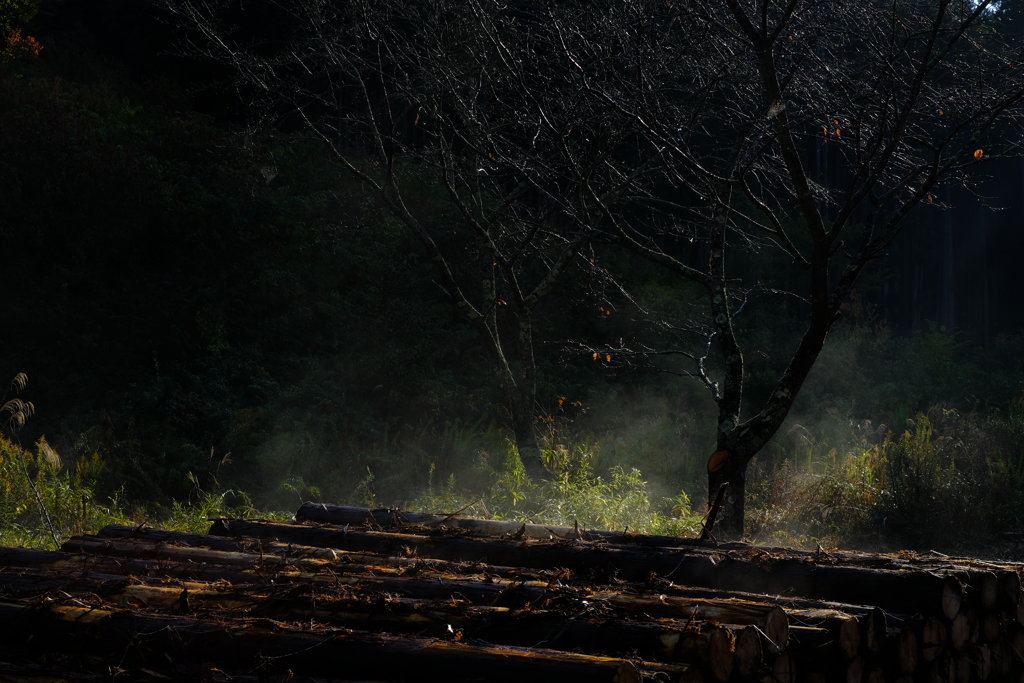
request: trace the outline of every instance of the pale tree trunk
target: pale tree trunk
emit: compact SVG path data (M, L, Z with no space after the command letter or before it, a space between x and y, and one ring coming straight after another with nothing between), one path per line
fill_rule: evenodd
M519 345L515 350L518 356L515 362L509 360L506 349L496 328L491 329L483 341L489 346L489 353L505 398L505 403L515 446L526 471L534 482L549 476L543 466L542 457L535 427L536 381L537 372L532 345L532 321L529 311L520 311L516 317L516 325L519 329Z
M508 425L525 470L535 482L546 475L543 465L535 428L536 382L537 371L532 346L532 323L530 311L517 311L514 324L519 330L519 345L505 344L498 328L497 317L493 310L475 321L482 341L504 397L504 404L508 414ZM510 351L515 353L517 358L511 359L507 356Z

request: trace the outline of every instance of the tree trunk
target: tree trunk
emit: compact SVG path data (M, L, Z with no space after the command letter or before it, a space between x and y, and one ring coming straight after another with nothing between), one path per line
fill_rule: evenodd
M717 515L715 528L711 532L715 540L729 540L742 538L744 529L746 468L749 460L745 460L733 451L729 451L720 444L719 449L729 453L720 467L708 473L708 501L714 501L721 486L728 485L724 501Z
M520 391L518 387L512 387L513 391L520 394L509 401L512 411L511 420L515 443L521 462L526 473L535 484L551 476L544 467L541 449L539 445L535 428L535 417L533 409L535 402L535 396L533 392Z

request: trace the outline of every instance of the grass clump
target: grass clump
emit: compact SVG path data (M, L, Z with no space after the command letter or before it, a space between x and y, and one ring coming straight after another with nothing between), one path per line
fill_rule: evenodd
M23 448L0 434L0 545L41 547L55 549L71 535L93 532L109 523L131 523L126 515L114 505L106 506L98 503L93 496L94 481L104 464L98 454L80 459L70 466L65 466L56 452L41 438L32 449Z
M440 485L435 484L435 468L431 466L426 490L401 506L414 511L445 513L466 509L466 514L481 514L488 518L560 526L686 536L699 535L702 519L691 508L689 496L683 491L674 498L653 499L640 470L612 467L605 476L597 474L593 466L598 451L594 445L578 444L570 448L556 446L542 451L551 479L540 483L531 481L525 472L515 446L508 442L497 467L492 464L488 453L481 451L477 468L488 471L491 482L487 490L473 492L459 491L454 474L450 476Z
M839 440L825 428L817 440L807 433L800 437L805 447L784 457L769 454L754 461L749 472L748 530L755 539L786 544L887 550L904 549L937 549L945 552L990 553L1019 557L1024 548L1006 541L1020 536L1024 507L1020 499L1024 477L1020 447L1024 432L1016 416L964 414L937 406L908 420L902 432L852 425Z
M0 546L33 547L55 550L73 535L95 533L108 524L138 525L148 524L175 531L207 533L211 519L222 517L266 518L282 521L291 517L292 512L271 512L258 510L245 493L233 489L205 491L193 475L193 492L185 501L174 501L165 506L155 503L144 507L124 505L116 494L103 503L96 495L96 482L106 464L97 452L67 465L42 437L32 448L24 448L0 433Z

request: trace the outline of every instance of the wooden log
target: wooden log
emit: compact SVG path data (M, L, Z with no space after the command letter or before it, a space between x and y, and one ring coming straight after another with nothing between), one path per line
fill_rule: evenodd
M335 565L328 560L309 557L314 551L329 552L329 549L311 548L304 546L292 546L290 555L285 557L263 553L258 554L165 545L169 541L185 541L193 543L205 543L209 538L220 542L226 539L191 534L181 539L161 531L151 534L147 531L124 527L117 531L133 533L137 539L85 537L76 537L63 546L70 550L112 554L127 557L142 556L158 559L200 562L204 561L228 563L244 566L262 565L308 571L321 571L326 567ZM846 605L788 598L742 594L750 601L767 599L771 602L790 606L797 618L819 625L826 619L838 620L833 630L842 641L847 658L855 657L859 640L876 641L874 633L885 632L884 614L879 608ZM682 589L672 586L677 593L720 600L734 600L728 592L711 589ZM464 565L463 571L478 571L488 575L508 575L514 572L512 568L483 565ZM356 554L357 559L384 562L388 559L380 554ZM450 562L427 562L425 568L456 568ZM415 565L417 560L401 559L396 566L407 568ZM344 571L355 571L367 565L352 565L344 567ZM231 545L219 544L223 548L241 547L240 543L230 541ZM855 632L853 624L859 624L866 637ZM454 578L446 575L437 575L442 580ZM854 614L840 613L839 608L848 610ZM348 559L353 555L343 554L339 559ZM878 645L867 649L877 652ZM275 544L279 549L286 546Z
M516 606L557 595L557 590L547 582L518 582L495 580L489 582L460 579L447 579L437 576L366 576L329 572L318 574L294 571L262 572L255 568L244 569L235 565L211 565L155 559L132 559L56 552L0 548L0 567L18 566L58 572L123 576L147 576L181 580L226 581L233 583L265 584L275 580L298 584L314 584L322 586L349 586L377 592L394 592L403 596L427 598L450 598L457 595L481 604L507 602Z
M655 547L679 547L697 545L698 539L581 529L569 527L475 519L458 516L407 512L396 509L374 509L307 502L301 505L294 517L298 520L338 526L353 525L364 525L389 529L400 529L410 526L436 527L445 526L494 537L507 536L523 539L551 540L556 539L587 540L602 540L612 543L626 545L643 545Z
M1021 581L1018 571L1010 570L1000 570L996 572L999 579L1001 598L1001 605L1005 610L1016 611L1021 595Z
M187 562L173 562L168 560L123 558L49 551L34 551L18 548L17 558L12 560L7 548L0 548L0 567L21 567L83 575L97 574L101 575L155 577L188 581L226 581L234 583L266 583L273 580L285 580L297 583L335 583L339 580L333 574L315 574L292 571L263 572L259 568Z
M113 553L122 556L145 555L157 559L224 560L242 565L271 564L295 569L312 570L321 569L330 564L325 560L284 558L280 557L203 549L199 551L190 547L168 546L161 543L152 543L154 537L148 536L143 540L127 540L119 538L78 538L65 546L78 550L82 549ZM852 610L868 620L863 630L869 635L884 628L884 613L876 608L848 606L789 598L774 597L771 601L783 604L800 604L814 609L791 610L796 618L807 624L823 625L825 619L836 621L831 627L837 642L842 644L844 655L848 660L857 654L859 640L864 640L854 627L858 622L847 615L820 607L826 604ZM420 592L410 593L417 585L408 583L409 588L392 582L386 588L424 597ZM728 596L724 591L687 589L683 592L701 595ZM293 546L293 555L305 556L309 554L304 546ZM480 565L479 569L486 574L507 569ZM481 596L471 586L465 592L479 602ZM155 538L162 541L176 539L161 532ZM206 541L204 537L191 535L190 541L194 543ZM437 574L431 579L452 580L452 576ZM534 592L529 596L532 600L540 597L540 593ZM380 555L364 556L368 559L380 559ZM431 586L433 595L437 596L437 586ZM358 569L359 565L345 568L345 570ZM490 595L495 595L496 587L492 586ZM347 585L353 585L351 578L346 578ZM766 597L744 594L756 599ZM440 562L433 566L451 566ZM543 584L534 584L532 588L541 588ZM389 571L374 568L373 572ZM267 562L266 557L273 557L273 561ZM768 632L775 632L769 627Z
M992 643L1002 640L1005 631L1004 626L1004 618L1003 614L996 612L989 612L981 615L981 635L988 641Z
M955 673L955 680L959 683L970 683L973 677L971 660L964 654L954 654L953 656L950 677L952 680Z
M735 636L733 631L715 624L703 624L697 627L684 630L680 635L675 656L675 660L701 665L709 672L714 680L725 681L731 677L735 664Z
M518 548L520 559L524 552L536 557L531 564L541 569L569 564L569 556L576 557L575 568L578 572L603 564L615 571L622 567L637 567L631 571L634 575L671 564L670 573L687 574L693 583L706 582L714 566L710 558L692 557L673 550L669 554L640 552L639 556L627 552L616 554L614 549L596 547L574 548L570 546L552 544L530 545ZM506 565L524 564L516 559L517 553L509 550L508 545L515 547L525 545L505 543L505 547L487 546L488 542L477 539L445 539L433 539L404 534L369 534L362 532L331 531L292 525L273 525L267 534L286 537L313 533L324 544L323 534L327 534L326 545L334 541L337 545L348 543L363 546L356 551L377 551L406 553L424 551L419 554L445 555L439 560L464 561L470 556L474 562L491 552L504 552L512 556ZM147 540L161 540L168 542L216 545L227 550L236 550L243 539L235 541L193 534L176 535L169 533L129 527L107 527L102 533L109 535L143 537ZM955 579L925 574L916 575L896 572L882 572L880 578L873 572L868 583L898 583L910 590L929 584L945 591L946 609L957 609L949 606L949 599L955 602L959 586ZM824 577L816 582L820 593L830 593L826 584L840 582L847 578L854 580L863 576L845 574L828 578L836 572L858 571L848 567L817 567L805 564L786 562L782 568L775 566L770 569L778 584L788 583L788 577L780 576L786 569L806 575L817 573ZM259 531L267 532L266 523L250 522L234 522L235 531L244 524ZM880 639L868 637L868 649L878 651ZM540 561L545 553L559 556L548 562ZM750 565L754 572L764 575L769 573ZM891 599L886 601L889 609L897 608ZM305 558L310 552L303 543L302 553ZM877 630L876 624L867 623L870 630ZM344 549L336 551L340 557L345 557ZM887 592L892 595L896 589L887 586ZM443 549L439 554L431 542ZM289 547L279 542L275 548ZM291 537L292 544L296 545L298 539ZM870 588L860 593L871 593ZM719 577L719 582L728 583ZM652 560L645 563L640 560ZM696 576L691 570L696 569Z
M250 565L315 569L326 564L344 564L350 569L362 566L410 568L465 573L481 573L476 565L423 558L396 557L378 553L361 553L335 549L243 539L235 539L194 534L182 534L182 538L176 538L173 532L146 529L138 531L133 527L119 527L134 532L130 536L76 536L63 543L61 551L138 558L169 559L174 561L209 562L220 564ZM521 578L528 573L520 568L488 566L482 569L496 576ZM110 531L119 528L113 525L103 530Z
M863 658L859 657L856 657L847 663L844 677L845 683L862 683L864 678L865 666Z
M869 667L864 678L865 683L886 683L887 677L884 669L875 665L874 667Z
M629 612L680 619L695 619L727 624L756 625L764 634L766 639L765 646L769 653L781 652L788 643L789 620L784 609L777 606L734 600L698 600L660 595L636 595L620 593L593 593L589 599L600 600L619 609Z
M972 665L972 671L977 679L983 681L987 681L991 677L993 669L992 664L992 651L986 643L973 647L969 657Z
M211 531L216 535L279 540L304 545L386 553L454 561L464 561L538 569L565 568L582 577L592 576L599 580L610 575L625 579L646 580L651 573L666 574L676 572L704 585L709 584L715 565L710 556L692 553L685 549L659 549L607 546L598 544L534 541L518 541L455 537L431 537L408 534L344 530L241 520L215 522Z
M841 653L834 636L828 629L808 626L790 625L790 642L786 651L792 661L798 666L801 679L819 678L825 681L837 681L845 678L848 664L851 660Z
M933 662L945 651L948 637L945 622L936 617L929 617L921 620L917 627L922 659L926 662Z
M221 617L261 616L281 621L322 623L359 629L442 637L453 631L470 638L508 645L524 646L543 642L547 647L602 654L628 655L703 665L718 680L726 680L733 669L735 632L745 633L742 663L745 671L756 669L762 661L757 628L705 624L698 618L700 610L719 618L752 619L751 610L728 602L723 609L707 603L696 603L696 609L685 609L678 603L664 604L655 596L629 596L629 611L641 610L686 617L649 623L604 617L579 617L560 612L537 610L513 611L505 607L475 606L450 600L424 600L389 596L383 601L367 601L365 597L350 594L346 586L258 585L231 586L165 581L133 582L117 577L109 581L63 575L8 572L0 574L0 585L18 585L20 595L57 590L73 595L91 595L122 606L193 613L214 609L235 611L216 613ZM778 606L762 606L769 616L757 620L769 634L780 629L775 620L786 616ZM582 604L594 605L603 595ZM748 645L752 634L755 647ZM587 606L580 614L594 609Z
M1006 641L1020 664L1024 665L1024 629L1016 624L1011 624L1007 634Z
M947 569L938 571L950 573L958 579L963 586L964 599L974 608L984 610L990 610L997 609L1000 596L1000 582L998 577L992 570L967 567L958 567L954 565Z
M558 598L561 593L547 585L495 581L491 583L471 581L395 576L355 576L339 574L315 575L295 573L281 576L291 582L315 583L321 593L330 589L349 588L421 599L450 599L456 597L480 605L520 607L549 598ZM776 652L786 646L788 635L788 617L779 606L733 601L692 600L654 595L629 595L605 591L594 593L570 593L570 597L583 598L631 613L645 613L654 616L698 621L712 619L723 623L750 624L757 626L770 640L769 648ZM170 563L156 559L129 563L138 575L150 566L159 566L163 575L173 577L183 573ZM216 605L235 608L240 607L238 595L217 592L209 597ZM57 560L57 570L64 570L69 560L72 565L81 564L75 555L46 553L42 559ZM295 608L291 616L305 618L316 615ZM168 591L165 602L173 602L180 591L172 588ZM330 616L328 607L320 606L320 619ZM126 563L112 563L105 568L114 572ZM195 600L202 601L207 596L193 588ZM257 583L257 576L244 574L250 583ZM274 616L287 617L286 612L273 612ZM132 589L140 597L145 588ZM238 579L238 573L228 572L233 578Z
M218 550L202 547L173 545L150 539L75 537L61 546L67 551L134 559L141 557L162 562L188 563L204 569L209 578L209 567L238 566L253 575L249 580L264 583L274 580L282 572L303 572L307 573L330 572L418 575L442 579L467 579L474 577L485 582L504 581L538 581L542 584L550 583L555 574L549 571L529 571L524 569L416 558L396 558L380 554L352 553L332 549L269 543L258 553L236 551L250 544L229 539L208 538L225 541L232 550Z
M988 571L980 572L969 573L969 580L974 587L978 595L978 600L983 610L991 610L996 609L1000 596L1000 580L994 572Z
M619 545L646 545L652 547L687 547L697 552L715 552L730 551L780 554L805 561L868 567L939 572L996 572L1002 588L1003 573L1014 574L1024 570L1024 563L998 562L983 562L970 558L959 558L938 554L921 556L903 553L893 555L835 550L809 550L759 546L738 542L713 543L696 539L595 530L468 518L459 515L427 514L391 509L375 509L308 502L301 505L295 519L339 526L350 525L368 525L373 528L406 529L417 532L444 527L456 528L481 535L500 536L517 536L522 539L539 539L598 540ZM1019 579L1015 591L1010 584L1003 589L1011 607L1017 605L1019 591Z
M652 583L658 590L668 595L693 598L716 599L735 599L779 605L789 612L794 609L797 613L802 610L831 610L856 619L860 629L860 642L866 653L870 656L879 654L885 641L888 626L885 611L875 606L867 605L857 605L789 596L751 593L742 591L732 591L677 585L660 581Z
M256 583L265 583L268 576L277 575L272 572L268 574L252 567L246 569L237 565L213 565L200 562L175 562L162 559L141 559L129 557L122 558L54 551L44 551L20 548L0 548L0 567L21 567L43 569L51 571L88 574L93 573L123 576L135 575L144 576L159 576L184 580L222 580ZM290 572L290 580L309 581L314 576Z
M993 675L998 678L1003 679L1007 678L1014 667L1015 658L1009 643L1002 639L989 645L991 653L992 671Z
M223 670L209 663L195 672L203 678L195 679L172 675L177 673L160 665L127 669L119 667L115 670L117 679L142 683L166 683L170 680L221 680L233 683L392 683L387 681L359 680L290 675L286 672L276 675L249 675L245 672ZM76 664L68 663L62 666L49 659L42 662L26 662L19 665L0 662L0 683L95 683L110 679L111 666L107 664L90 666L88 661ZM409 683L417 683L407 678ZM163 669L165 673L154 670Z
M965 651L971 640L971 630L969 621L966 613L957 615L952 621L950 625L950 641L954 649L959 652Z
M764 649L762 641L764 637L759 629L754 626L745 626L735 632L735 647L734 651L736 675L741 679L750 679L759 674L764 663Z
M122 663L140 657L143 661L167 659L196 666L206 661L223 662L226 666L259 668L271 661L278 668L306 675L337 675L339 661L344 663L345 675L352 678L409 678L417 680L444 680L543 681L562 683L566 680L626 683L640 683L642 676L667 675L678 680L689 666L638 662L617 658L591 656L541 649L477 646L434 639L405 638L340 629L319 629L315 632L284 628L275 622L259 621L244 625L183 617L159 616L55 605L32 609L18 603L0 602L0 630L7 644L28 651L35 647L87 653L93 657L119 658Z
M956 669L952 656L947 653L946 654L926 663L920 673L920 680L924 683L956 683Z
M342 556L336 550L319 548L320 557L313 557L312 553L301 556L290 556L268 553L250 553L224 549L171 545L161 542L150 542L126 539L105 539L85 537L75 537L62 544L61 551L73 553L164 560L202 564L206 563L223 565L256 566L270 572L282 569L316 572L337 564ZM380 557L381 562L386 564L386 558Z
M871 604L900 613L928 612L942 614L951 619L958 613L963 594L962 584L954 577L924 572L907 572L816 564L782 558L774 562L766 562L762 555L744 559L734 555L716 564L712 557L676 548L645 549L559 543L497 541L472 538L434 538L405 534L345 531L335 529L242 520L221 520L214 523L210 533L218 535L283 540L304 545L415 554L438 559L487 562L493 564L539 568L564 567L581 576L610 571L625 579L645 579L652 573L697 585L777 594L788 592L807 597L862 604Z
M912 628L897 629L891 638L893 653L893 658L896 668L900 674L905 675L913 674L917 668L920 660L917 638Z
M782 652L775 656L771 665L771 680L775 683L797 683L798 680L796 663L787 652Z
M832 658L837 657L847 661L861 654L861 633L858 619L845 613L834 610L814 609L789 609L785 611L792 625L811 627L821 630L826 634L824 642L816 642L813 647L823 655ZM823 651L827 647L828 652Z

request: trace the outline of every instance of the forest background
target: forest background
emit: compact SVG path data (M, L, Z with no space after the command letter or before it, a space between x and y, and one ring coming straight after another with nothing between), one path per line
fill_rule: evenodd
M43 545L114 519L202 529L210 515L292 510L305 499L450 512L468 505L472 514L668 533L694 533L701 520L706 459L714 448L714 407L694 381L579 352L578 339L640 338L650 332L647 311L669 308L675 286L662 274L620 253L605 261L639 307L613 291L596 292L579 272L545 302L536 319L540 373L536 424L552 481L530 482L516 462L498 392L476 337L447 300L418 244L361 187L331 165L318 144L293 133L252 130L228 73L180 55L172 25L152 5L129 0L2 0L0 26L9 38L0 63L0 244L7 287L0 378L25 372L29 382L6 393L33 402L37 412L0 442L0 541ZM1024 345L1018 260L1022 245L1024 164L1004 161L984 169L972 194L953 195L945 212L927 206L913 214L888 256L865 275L782 431L751 465L747 528L754 539L767 542L1024 554ZM773 351L794 345L785 310L744 318L744 334L762 351L750 359L750 401L770 391ZM417 198L419 212L442 215L443 193L426 186ZM1007 32L1019 33L1016 3L1004 3L991 19ZM813 152L827 169L828 147Z

